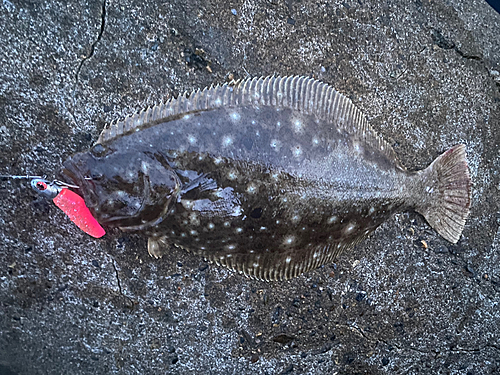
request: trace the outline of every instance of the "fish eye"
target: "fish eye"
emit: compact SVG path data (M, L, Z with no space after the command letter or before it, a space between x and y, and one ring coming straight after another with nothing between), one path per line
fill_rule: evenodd
M251 211L250 216L251 217L255 219L257 219L261 217L263 212L262 208L258 207L260 208L256 208Z
M88 179L95 180L100 180L103 178L104 174L98 171L91 171L90 176Z
M101 157L105 155L106 151L106 148L101 144L97 144L93 146L91 150L92 154L97 157Z

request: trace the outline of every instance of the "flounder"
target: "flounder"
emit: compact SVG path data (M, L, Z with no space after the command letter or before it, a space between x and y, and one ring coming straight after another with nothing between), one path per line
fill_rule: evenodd
M96 143L89 151L76 154L66 161L61 172L63 180L80 187L77 191L100 224L128 231L141 232L148 236L148 252L159 258L172 244L219 264L261 280L284 280L331 262L342 252L363 240L394 213L412 208L423 215L431 226L448 241L456 244L462 232L469 212L471 183L463 145L457 145L440 156L426 169L411 173L399 162L392 147L371 128L363 115L350 100L326 84L311 78L292 76L248 79L193 92L148 109L105 128Z

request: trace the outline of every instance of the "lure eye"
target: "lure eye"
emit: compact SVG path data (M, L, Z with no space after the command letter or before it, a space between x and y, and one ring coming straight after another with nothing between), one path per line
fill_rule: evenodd
M37 181L35 185L36 187L39 191L43 191L47 189L47 185L46 183L42 181Z

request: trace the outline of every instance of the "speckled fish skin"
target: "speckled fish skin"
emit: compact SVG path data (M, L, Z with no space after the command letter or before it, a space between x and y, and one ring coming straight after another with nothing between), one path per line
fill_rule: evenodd
M347 98L321 82L303 77L268 77L197 91L141 113L105 129L97 143L90 151L75 155L66 162L62 173L63 177L81 187L80 191L94 216L101 224L144 233L148 236L148 251L157 258L172 244L255 278L266 280L288 279L332 261L343 251L365 238L394 213L415 208L448 240L456 242L462 232L470 205L470 183L463 145L456 146L441 156L426 170L410 173L399 163L392 148L369 127L364 117Z

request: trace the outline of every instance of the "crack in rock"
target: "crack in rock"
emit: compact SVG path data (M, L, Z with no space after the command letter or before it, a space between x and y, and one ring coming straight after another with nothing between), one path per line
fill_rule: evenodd
M117 281L117 284L119 289L119 293L122 295L124 295L122 290L121 283L119 276L119 273L115 263L115 261L112 257L111 260L111 261L113 268L114 268Z
M73 110L69 112L73 118L74 122L77 123L76 118L74 114L75 100L76 91L79 83L79 78L81 70L85 62L91 58L94 55L97 44L99 43L103 35L105 29L106 19L106 0L103 0L101 11L101 25L99 33L95 41L91 45L89 54L82 59L79 65L75 74L75 81L73 89L72 97L73 105Z
M134 305L134 300L130 297L123 293L123 288L122 290L121 282L118 269L116 266L116 263L113 257L109 255L111 262L112 265L115 272L116 279L117 281L117 285L119 290L119 294L126 298L131 307L132 306Z
M400 351L403 350L411 350L423 354L429 354L429 352L419 349L411 347L402 347L383 339L373 339L367 335L365 333L362 329L353 324L346 326L345 327L357 332L365 339L370 342L376 343L377 341L382 342L388 346L391 346L395 348ZM482 347L469 349L459 347L455 349L451 349L450 352L457 353L477 353L489 347L500 351L500 346L493 344L487 344Z

